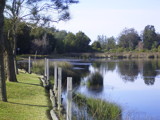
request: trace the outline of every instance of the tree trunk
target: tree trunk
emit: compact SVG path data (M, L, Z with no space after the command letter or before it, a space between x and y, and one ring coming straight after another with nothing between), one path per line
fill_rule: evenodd
M18 74L18 69L17 64L16 55L17 43L17 39L16 32L14 36L13 34L13 39L14 43L13 48L13 57L14 63L15 73ZM17 30L16 29L16 31L17 31Z
M4 40L3 33L4 19L3 13L5 5L5 0L1 0L0 3L0 27L1 25L0 32L0 100L5 101L3 102L7 102L6 88L5 77L4 62Z
M15 70L16 74L18 74L18 70L16 57L17 53L16 55L17 45L17 34L18 22L19 22L17 18L13 23L13 29L12 27L13 37L13 57Z
M6 38L5 45L7 54L6 58L7 56L6 61L7 59L6 66L6 70L7 76L6 76L8 81L13 82L17 82L16 73L15 68L14 57L11 45L11 41L7 39Z

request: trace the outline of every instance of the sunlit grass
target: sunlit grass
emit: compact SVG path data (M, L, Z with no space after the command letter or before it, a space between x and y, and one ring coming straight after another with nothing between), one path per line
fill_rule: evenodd
M8 102L5 103L5 102L0 101L0 120L46 120L48 119L47 112L49 109L48 101L46 95L44 88L41 86L40 85L40 80L39 80L37 75L33 74L29 75L31 74L20 73L17 77L19 82L18 83L12 82L7 82L7 92Z

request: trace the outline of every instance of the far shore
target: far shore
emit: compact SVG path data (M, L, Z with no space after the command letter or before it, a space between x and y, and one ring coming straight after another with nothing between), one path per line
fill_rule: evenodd
M129 59L135 58L139 59L143 58L141 59L146 59L150 58L152 59L156 59L160 58L160 52L136 52L131 51L129 52L98 52L82 53L71 53L59 54L43 55L26 54L22 55L18 55L18 58L28 58L28 56L30 56L34 58L46 58L44 57L51 58L80 58L84 59L91 58L109 58L120 59L124 58Z

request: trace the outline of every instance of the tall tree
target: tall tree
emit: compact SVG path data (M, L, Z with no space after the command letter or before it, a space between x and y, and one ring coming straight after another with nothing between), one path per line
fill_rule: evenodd
M84 33L80 31L80 33L79 31L76 35L76 43L75 41L76 51L79 52L87 52L89 49L89 44L91 40L90 39L87 35L84 34L86 33Z
M93 50L100 51L101 49L101 45L99 41L94 41L91 46Z
M52 30L44 27L37 27L39 28L32 29L30 34L31 36L32 41L31 46L31 50L29 51L33 54L37 53L38 54L49 54L54 50L56 42L56 39L55 38Z
M31 27L27 26L24 22L21 22L19 25L18 29L17 38L17 54L29 54L30 49L31 45L31 40L32 40L30 35L31 31Z
M107 40L106 49L109 50L114 49L116 46L116 41L114 37L111 37L107 38Z
M3 102L7 102L6 87L5 79L4 74L4 38L3 33L4 19L3 13L5 5L5 1L7 0L1 0L0 3L0 27L1 25L0 30L0 100L5 101Z
M9 35L10 31L11 21L9 19L5 19L5 61L6 59L5 63L6 61L5 65L6 71L5 70L6 74L6 78L8 81L17 82L16 73L14 63L15 65L14 60L12 48L12 40L10 34Z
M68 33L64 40L64 44L65 52L74 52L75 47L75 43L76 37L73 33Z
M55 48L54 53L63 53L64 51L64 40L67 35L67 32L64 30L59 31L55 32L56 44Z
M98 35L97 40L98 41L99 41L103 50L106 49L107 39L108 38L104 35Z
M137 32L134 28L130 28L130 29L125 28L122 32L119 38L119 46L123 47L124 48L129 48L131 50L135 49L139 42L140 40L141 42L141 40Z
M16 72L17 72L16 61L17 40L17 32L19 25L20 22L23 21L29 22L33 24L36 24L44 26L45 25L49 25L50 22L57 22L63 20L68 20L70 19L69 10L69 5L74 3L78 3L78 0L7 0L6 11L5 9L6 15L6 17L12 19L12 27L11 25L12 39L11 46L13 53L13 55L9 55L15 60L14 64ZM7 59L10 60L12 59ZM12 71L14 70L9 70ZM13 73L14 75L14 72Z
M144 30L143 33L143 39L144 47L145 49L149 49L149 50L153 48L154 47L156 47L158 42L157 39L157 35L155 31L155 29L153 25L147 25Z

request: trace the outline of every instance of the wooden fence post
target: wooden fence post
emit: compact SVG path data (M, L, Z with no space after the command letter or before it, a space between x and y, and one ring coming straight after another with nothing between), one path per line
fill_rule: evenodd
M49 59L47 59L47 66L46 64L47 67L46 69L47 73L46 71L47 75L47 81L49 81Z
M54 63L54 92L56 93L57 91L57 63ZM55 95L56 95L56 94L55 94Z
M28 64L28 72L30 75L31 71L31 57L29 55Z
M44 75L46 78L47 74L47 59L45 57L44 62Z
M61 108L61 99L62 85L62 68L58 68L58 110L62 109Z
M66 111L67 115L67 120L72 120L72 77L67 77L67 113Z

